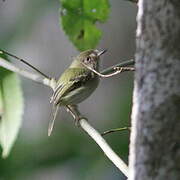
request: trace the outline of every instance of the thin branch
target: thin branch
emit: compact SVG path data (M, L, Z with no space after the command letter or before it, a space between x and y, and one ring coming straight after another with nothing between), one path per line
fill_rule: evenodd
M95 129L88 123L86 119L81 119L79 122L79 123L84 131L86 131L91 138L95 140L94 141L98 144L105 154L113 163L127 178L128 176L128 167L124 162L112 149L105 140L96 129Z
M26 70L24 70L20 68L19 68L15 65L6 60L4 60L4 59L0 57L0 66L13 72L20 74L20 75L32 80L38 83L40 83L47 86L51 87L53 90L55 85L55 81L56 80L52 79L45 78L35 73L30 72Z
M112 149L108 144L105 139L101 136L101 134L88 123L87 119L82 116L77 107L78 106L68 106L67 108L69 109L73 117L79 117L78 119L78 123L83 130L96 142L103 151L105 154L113 163L127 178L128 176L128 167L125 163Z
M82 62L81 62L85 67L99 76L99 77L108 78L123 72L128 71L134 71L135 70L134 67L121 67L117 66L119 67L115 66L113 68L113 72L106 74L101 73L97 71L89 66Z
M129 1L137 4L138 2L138 0L126 0L124 1Z
M135 62L132 58L131 60L125 61L112 66L106 69L101 71L102 74L108 74L114 72L114 69L117 68L125 67L130 66L134 66Z
M29 67L30 67L38 73L48 79L50 79L52 78L48 76L42 72L34 66L29 63L23 59L16 56L4 50L0 50L0 54L5 54L18 60L21 62L22 62L28 66Z
M132 128L128 127L125 127L121 128L117 128L108 130L100 134L103 136L106 135L110 133L118 132L119 131L130 130Z

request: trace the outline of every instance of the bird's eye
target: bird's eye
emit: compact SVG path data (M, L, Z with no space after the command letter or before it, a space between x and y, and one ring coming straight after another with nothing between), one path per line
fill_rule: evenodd
M87 57L86 60L86 62L90 62L91 61L91 57Z

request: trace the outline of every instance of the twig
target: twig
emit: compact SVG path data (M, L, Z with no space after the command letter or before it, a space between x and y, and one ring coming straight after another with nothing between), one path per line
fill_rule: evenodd
M108 74L114 72L114 69L120 67L118 68L130 66L134 66L135 62L132 58L131 60L125 61L118 64L112 66L106 69L101 71L102 74Z
M127 178L128 176L128 167L124 162L112 149L101 135L101 134L88 123L87 119L82 116L77 107L78 106L68 106L67 108L69 109L73 117L77 118L77 115L79 118L78 123L83 130L96 142L103 151L105 154L113 163Z
M88 123L86 119L81 119L79 122L79 123L84 131L86 131L93 140L94 138L94 141L98 144L105 154L113 163L127 178L128 176L128 167L124 162L111 148L105 140L96 129L95 129Z
M35 73L30 72L26 70L24 70L20 68L19 68L15 65L0 57L0 66L1 66L13 72L17 73L21 75L38 83L40 83L50 87L51 87L53 90L55 85L55 81L56 80L52 79L45 78Z
M107 135L107 134L116 132L126 130L130 130L132 128L128 127L124 127L122 128L117 128L108 130L100 134L103 135L101 136Z
M34 66L29 63L23 59L18 57L17 56L10 53L4 50L0 50L0 54L4 54L14 58L20 61L21 62L22 62L27 65L27 66L32 68L33 69L39 74L42 76L43 76L48 79L50 79L52 78L48 76L42 72Z
M138 0L127 0L125 1L129 1L137 4L138 2Z
M99 76L104 78L108 78L123 72L128 71L134 71L135 70L134 67L122 67L114 66L113 68L113 72L104 74L97 71L89 66L82 62L81 62L85 67L93 72Z

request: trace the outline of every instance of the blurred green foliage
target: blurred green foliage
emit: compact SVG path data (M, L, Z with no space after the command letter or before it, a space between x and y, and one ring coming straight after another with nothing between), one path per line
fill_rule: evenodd
M3 157L7 157L17 137L18 133L20 127L22 122L23 104L23 100L22 91L19 78L16 74L9 71L5 69L0 67L0 92L1 90L0 108L4 111L1 117L0 130L0 144L3 149L1 153ZM18 40L23 37L27 36L37 19L41 16L43 11L51 4L46 0L39 0L38 2L32 1L25 1L24 8L14 23L6 32L7 33L0 34L0 48L8 47L11 44L18 39ZM9 60L5 55L0 53L0 57L4 59ZM0 10L6 2L0 2ZM33 11L33 16L31 15Z
M16 138L20 127L21 126L23 109L23 99L22 92L19 79L16 73L14 73L2 68L0 68L0 144L3 150L2 153L2 157L5 157L4 158L8 156ZM1 54L0 55L3 59L7 59L6 55Z
M101 30L98 29L95 24L98 22L105 22L105 20L107 20L109 13L109 5L108 0L61 0L61 15L60 17L62 26L65 32L68 36L77 49L81 51L89 49L95 48L100 39L102 34Z

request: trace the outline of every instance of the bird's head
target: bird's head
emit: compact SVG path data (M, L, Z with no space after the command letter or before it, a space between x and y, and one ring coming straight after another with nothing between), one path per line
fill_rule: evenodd
M77 56L75 57L73 63L72 61L71 67L83 67L83 63L88 66L94 69L98 69L99 65L99 60L101 55L105 53L108 50L101 50L103 51L95 50L91 49L93 50L87 50L82 52Z

